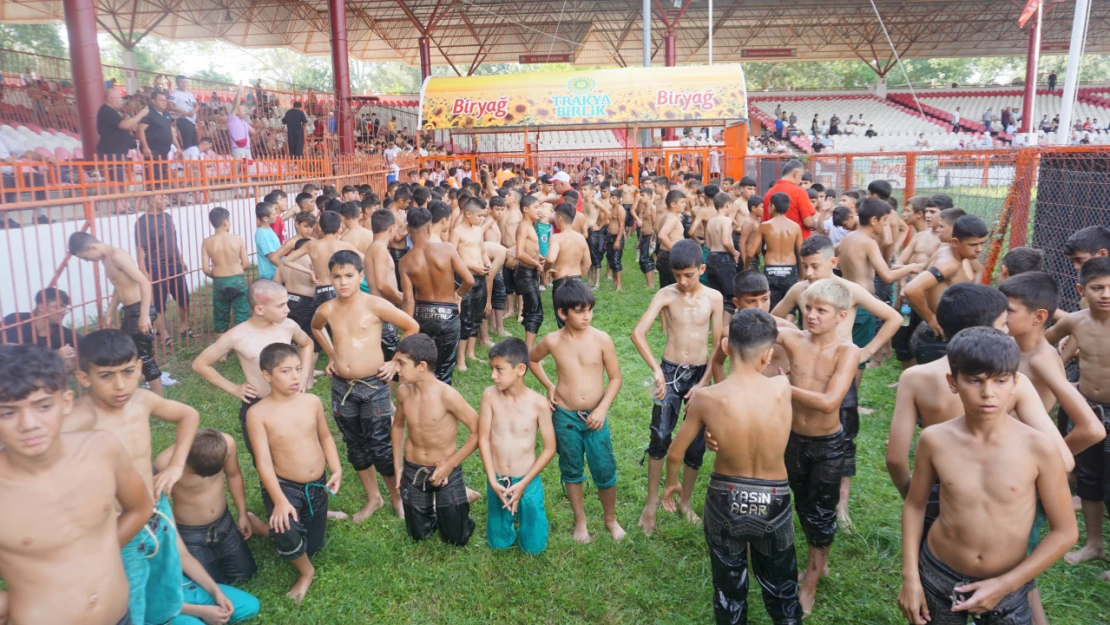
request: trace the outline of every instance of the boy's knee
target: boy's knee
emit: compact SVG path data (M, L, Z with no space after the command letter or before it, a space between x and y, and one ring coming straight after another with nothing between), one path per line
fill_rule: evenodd
M237 623L251 619L259 615L260 611L260 600L248 593L242 592L236 594L233 600L234 610L229 621L231 623ZM227 593L225 588L225 594Z
M292 522L289 529L284 532L277 532L272 529L270 531L270 536L279 556L285 560L295 560L306 553L307 545L302 526L297 522Z

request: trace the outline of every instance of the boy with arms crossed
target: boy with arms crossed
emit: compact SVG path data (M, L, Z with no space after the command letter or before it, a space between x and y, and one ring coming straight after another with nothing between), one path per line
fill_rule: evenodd
M652 414L649 445L646 452L649 457L648 496L639 524L648 537L653 532L659 503L658 493L664 462L683 402L688 400L691 390L704 376L708 359L707 342L721 335L723 300L719 292L701 285L698 279L703 270L700 245L691 240L679 240L673 249L669 260L676 282L659 290L632 331L631 339L640 355L652 370L654 379L653 396L655 402ZM700 522L690 505L690 498L705 451L704 437L699 433L686 452L682 494L679 500L679 506L687 520L694 523ZM662 360L657 363L645 336L657 317L661 317L667 338ZM683 199L672 202L669 206L681 206Z
M590 541L584 509L583 485L585 464L588 463L602 505L605 525L614 540L620 541L626 534L615 517L616 467L607 414L621 387L622 378L614 344L607 334L590 326L595 300L592 290L580 280L567 282L554 296L554 309L565 323L563 328L544 337L531 352L529 368L546 389L554 424L561 477L575 518L574 539L583 544ZM552 384L542 366L543 359L550 354L555 361L558 385ZM603 384L603 373L608 376L608 385Z
M215 230L214 234L203 241L201 267L203 273L213 280L212 287L213 327L217 337L229 329L229 315L234 314L234 324L244 323L250 317L250 311L246 301L247 285L245 273L249 263L244 242L241 237L230 233L230 212L224 207L215 207L209 213L209 220Z
M343 249L330 259L329 270L337 298L325 303L318 308L313 320L314 335L329 358L328 370L332 378L332 408L336 423L347 447L347 458L357 473L367 494L367 504L351 518L356 523L362 522L383 505L376 479L375 469L382 474L394 509L399 516L404 515L393 475L393 462L390 435L392 412L389 382L394 375L382 352L383 328L387 323L407 335L419 332L418 322L384 299L362 292L359 287L364 278L362 262L357 253Z
M474 522L469 513L470 503L461 464L478 446L478 414L467 403L458 391L435 377L437 350L434 341L424 333L404 338L399 344L395 358L400 384L397 391L397 406L391 433L395 475L402 498L407 532L413 540L426 540L438 529L442 541L457 546L465 546L474 530ZM459 422L467 427L468 435L461 447L456 448Z
M199 413L193 408L139 388L139 364L137 351L131 337L119 330L101 330L89 334L82 341L77 380L89 392L77 402L66 423L66 431L103 430L115 434L126 449L134 468L141 476L155 504L144 530L135 536L121 551L130 586L129 604L132 618L137 623L163 623L179 613L181 606L181 572L171 506L167 495L182 476L199 420ZM150 424L151 416L176 424L175 443L177 448L166 469L153 476Z
M93 235L83 232L74 232L68 240L68 251L79 259L95 263L102 261L108 281L113 287L112 303L118 302L123 305L119 329L131 336L142 364L142 375L152 391L160 396L164 396L159 367L155 360L153 330L152 323L157 313L152 308L153 293L151 282L142 272L127 251L99 242ZM115 310L110 304L109 309Z
M474 285L462 299L460 306L461 315L460 346L457 356L457 370L466 371L466 358L477 359L474 352L482 320L492 310L491 301L491 293L486 281L491 269L491 261L485 249L482 225L485 221L487 211L484 201L474 198L467 198L461 203L462 218L459 224L450 231L449 243L455 246L461 259L473 277Z
M66 624L71 625L132 625L128 606L128 581L119 551L143 529L153 504L150 492L119 439L106 432L61 433L74 397L68 388L65 363L53 350L35 345L0 345L0 508L0 575L7 587L0 591L0 621L12 625Z
M798 281L799 276L798 265L803 237L800 225L785 216L790 208L791 199L786 193L774 193L769 199L772 210L772 217L755 230L748 244L747 251L749 257L754 257L762 251L765 243L766 249L763 269L771 288L771 304L774 309L785 295Z
M1078 531L1071 507L1064 466L1049 438L1008 416L1005 409L1013 392L1021 354L1016 344L1001 331L989 328L969 328L951 338L946 355L952 372L947 377L951 392L960 395L965 415L926 429L918 440L914 474L903 510L903 583L898 604L913 625L966 623L970 615L983 624L1032 624L1026 585L1058 559L1077 541ZM1051 530L1031 554L1026 550L1039 495L1049 521ZM923 543L924 515L931 487L942 482L940 514Z
M815 603L818 580L827 571L828 556L837 528L837 511L846 456L846 438L840 417L842 403L853 384L853 377L859 362L860 349L838 335L837 328L847 317L853 300L850 289L839 281L824 279L812 283L803 294L805 331L781 329L776 341L785 347L791 366L793 422L785 457L788 477L800 521L809 546L808 561L802 576L799 598L804 614L810 614Z
M552 237L545 268L553 274L552 289L552 300L554 301L556 292L565 284L573 280L582 280L583 275L587 274L590 264L590 255L586 238L571 228L576 215L574 206L568 203L561 203L554 209L554 218L559 232ZM565 321L556 313L556 321L559 328L564 327Z
M778 332L775 318L761 309L748 309L739 311L730 321L728 339L718 342L720 348L727 346L732 365L729 378L697 393L688 405L686 417L669 450L667 461L667 483L663 496L663 508L673 512L679 485L678 471L686 449L705 427L719 440L703 513L713 575L713 603L717 624L747 623L748 551L751 547L753 571L763 591L764 603L775 625L800 623L803 614L798 599L797 568L788 476L784 455L791 435L791 383L783 376L768 378L763 373L772 360Z
M544 506L544 495L540 474L555 454L556 439L548 404L544 397L526 387L523 380L528 370L528 350L523 341L517 338L507 338L490 348L490 363L494 385L483 391L479 414L479 446L488 481L487 492L488 513L487 540L491 549L508 549L519 539L520 550L530 555L546 550L548 538L548 523ZM543 441L542 451L537 458L535 450L537 432ZM519 534L513 525L517 520L520 525Z

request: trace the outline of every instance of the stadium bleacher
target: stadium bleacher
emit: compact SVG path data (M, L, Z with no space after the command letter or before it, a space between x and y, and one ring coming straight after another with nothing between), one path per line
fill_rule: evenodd
M12 137L24 145L29 149L47 158L53 158L60 161L84 158L79 135L69 130L45 130L33 124L21 124L15 127L4 123L0 127L0 133Z
M623 143L612 130L580 130L576 131L545 131L538 134L538 150L550 151L579 149L618 149L623 147ZM513 133L476 135L478 152L489 153L523 152L523 135L518 132Z

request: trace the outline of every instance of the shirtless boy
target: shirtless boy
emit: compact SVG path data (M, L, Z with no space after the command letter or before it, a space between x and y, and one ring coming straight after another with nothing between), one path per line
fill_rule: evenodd
M408 230L413 242L412 250L401 259L399 269L404 312L418 321L422 333L433 339L438 354L435 366L435 378L450 385L457 362L457 352L461 330L458 303L474 285L473 275L452 244L432 241L430 230L432 215L426 208L414 208L408 214ZM456 289L456 275L462 281Z
M684 240L682 216L687 200L685 194L677 189L666 193L665 200L665 212L660 215L658 208L655 215L657 247L657 255L656 262L659 273L659 285L661 289L676 283L676 275L671 262L671 254L673 246L679 241ZM660 185L657 178L656 185L657 190Z
M342 470L336 446L326 421L322 401L314 394L301 392L303 377L301 354L286 341L265 346L259 356L259 368L271 391L247 412L246 423L250 438L255 442L255 463L263 489L262 498L269 520L269 536L280 557L292 563L299 577L286 595L296 603L300 603L313 583L315 569L309 559L324 546L327 522L328 494L338 495L342 476ZM331 474L329 479L325 473L325 463Z
M763 271L767 277L771 290L771 307L776 307L786 294L799 280L798 266L803 238L800 226L785 216L790 207L790 197L784 193L774 193L769 199L772 211L771 219L759 225L748 244L747 253L749 257L755 257L766 246Z
M391 433L397 488L401 491L407 533L415 540L426 540L438 529L442 541L457 546L466 546L474 528L464 476L460 464L478 447L478 415L457 390L435 377L437 346L426 334L415 334L400 341L395 359L400 383L397 393L397 406ZM461 447L456 448L460 421L469 433Z
M176 547L176 534L168 495L183 474L187 456L199 421L199 413L193 408L139 388L139 364L136 346L126 333L116 330L101 330L89 334L82 340L77 380L89 392L76 403L66 422L65 431L102 430L113 433L122 442L134 468L140 475L155 505L143 531L136 535L122 550L124 565L130 585L129 605L132 619L137 623L163 623L175 616L181 609L181 569ZM177 449L165 470L154 476L152 469L151 417L176 424L175 441Z
M747 252L756 232L761 227L764 200L762 196L754 195L747 200L748 216L740 227L740 235L739 240L734 239L734 245L739 243L739 249L742 255L743 267L750 268L758 268L760 262L758 254L763 250L757 250L757 255L750 256Z
M152 308L153 292L151 282L142 272L127 251L99 242L93 235L83 232L73 232L68 242L69 253L83 260L103 264L107 278L114 290L112 300L123 305L119 328L130 335L137 349L142 365L142 375L152 391L160 396L164 395L159 367L155 360L153 328L152 323L157 314Z
M367 494L367 504L351 518L359 524L384 505L377 484L375 469L382 474L394 509L398 515L402 515L400 496L395 487L390 431L393 411L388 383L394 375L382 353L383 329L387 324L407 335L418 333L420 327L415 320L384 299L361 291L359 287L364 278L362 262L357 253L342 249L329 260L329 269L337 297L318 308L313 320L313 333L329 358L328 370L332 378L332 408L337 426L346 444L348 460L356 471Z
M479 342L489 348L493 344L489 337L490 327L494 332L505 336L510 335L503 329L503 319L507 296L502 270L506 260L506 249L501 243L502 238L500 226L505 208L505 199L495 195L489 199L489 210L482 226L484 249L491 262L489 273L485 277L489 294L491 311L487 318L483 318L479 331Z
M485 389L481 398L478 427L478 443L487 477L487 541L491 549L506 549L518 542L523 553L536 554L546 550L549 529L544 503L544 495L540 474L554 456L556 439L548 403L543 396L525 386L524 379L528 370L528 350L523 341L517 338L507 338L490 348L490 363L494 385ZM538 458L535 451L537 432L541 437L543 448ZM514 527L519 521L519 531Z
M672 433L677 424L682 403L687 400L691 389L703 378L708 360L707 344L721 336L723 301L720 293L700 284L698 278L703 270L700 245L690 240L679 240L672 249L669 260L676 282L658 291L632 331L631 339L646 364L652 369L654 378L653 395L655 402L652 414L649 444L648 498L639 523L645 534L650 536L654 529L659 499L659 485ZM679 506L687 520L694 523L700 522L690 505L690 498L705 451L704 437L700 433L685 453L685 465ZM645 336L658 317L662 318L667 335L662 361L657 363ZM673 201L670 206L680 206L685 199Z
M520 203L524 196L520 189L513 188L507 192L504 199L506 204L502 219L499 224L502 239L501 243L506 249L506 258L503 270L503 277L505 284L507 300L503 318L512 318L513 313L522 309L515 286L514 271L517 265L515 258L517 229L523 218L520 207Z
M923 320L915 330L912 339L915 360L921 365L938 359L944 355L946 337L936 320L935 309L945 289L954 284L977 281L982 271L977 271L975 266L989 233L987 226L980 218L966 214L955 221L948 246L942 246L929 262L927 267L905 287L904 292L907 301Z
M282 259L282 266L297 271L311 275L315 284L314 302L317 307L337 296L330 282L328 263L331 257L340 250L350 250L362 254L356 246L339 238L339 232L342 221L341 215L334 211L325 211L318 220L323 236L319 239L313 239L299 249L294 250ZM306 256L311 260L311 270L294 261Z
M312 336L311 323L317 307L315 300L316 281L311 271L311 261L307 255L299 258L290 265L279 267L274 279L286 288L289 311L288 315L308 336ZM287 240L278 254L284 256L305 246L312 238L313 231L319 228L315 216L305 213L299 213L295 218L297 236ZM315 367L321 350L320 345L314 342L314 351L311 366L316 376ZM314 377L310 379L308 388L312 388ZM300 265L301 270L292 268L292 264Z
M770 289L765 275L755 269L748 269L737 274L734 279L732 288L733 296L732 303L737 311L754 308L770 313ZM728 336L730 325L724 324L722 330L722 341L713 347L709 368L695 389L699 389L708 386L711 380L722 381L726 379L724 364L729 355L724 341ZM775 377L789 372L790 366L785 350L781 345L775 344L771 360L762 373L767 377ZM797 327L789 321L778 317L773 317L778 327L788 329Z
M575 519L574 540L587 544L590 540L584 509L583 483L585 479L584 465L588 464L603 510L604 522L613 539L619 541L626 535L615 517L616 467L607 416L623 382L612 337L590 325L595 301L592 290L579 279L565 284L554 296L555 315L563 318L565 326L556 332L545 335L531 352L529 368L546 389L558 448L560 473ZM558 384L552 384L541 363L549 353L555 361ZM604 384L604 376L608 376L608 385Z
M0 622L15 625L62 623L77 625L130 625L128 580L119 551L143 529L153 505L151 494L119 439L106 432L60 433L73 401L64 360L51 349L35 345L0 345L0 506L5 512L0 517L0 576L7 588L0 592Z
M230 213L225 207L215 207L209 213L209 220L215 230L214 234L202 241L201 271L212 280L213 329L218 336L230 329L229 316L233 314L235 324L243 323L250 317L250 311L246 299L247 286L245 271L249 265L245 244L241 237L230 233Z
M601 205L594 196L593 182L587 179L582 186L582 213L588 233L587 239L591 261L591 267L586 280L596 289L599 285L601 264L604 257L605 245L608 234L608 220L603 220L601 212ZM606 211L609 206L605 206Z
M655 261L652 255L655 242L654 225L655 210L653 199L654 192L651 186L645 186L640 190L632 209L633 222L639 233L637 248L639 266L645 277L645 287L650 290L654 290L655 273Z
M938 235L940 224L940 209L934 204L930 205L930 197L916 196L907 203L907 211L912 214L912 219L906 221L916 230L913 237L900 254L897 260L901 265L914 264L925 265L940 247L942 243ZM909 324L900 327L892 341L892 347L904 370L916 364L911 343L912 335L922 320L920 316L907 302L902 305L903 314L909 311ZM903 280L908 284L920 272L912 272Z
M633 227L634 221L632 218L632 210L637 201L637 197L639 189L635 183L635 177L631 174L626 176L625 183L619 187L620 199L620 203L624 209L626 214L625 230L627 238Z
M368 285L370 294L383 298L399 308L403 305L403 297L397 281L396 269L388 245L392 238L397 226L395 218L391 211L378 209L371 214L370 227L374 238L366 254L364 270L370 268L363 283ZM397 328L385 321L382 326L382 351L385 361L391 361L398 341Z
M259 364L259 356L263 348L274 343L296 343L300 348L302 368L305 372L301 388L306 388L312 375L313 349L312 339L289 317L289 307L286 289L272 280L258 279L248 287L248 300L253 314L248 321L234 327L199 354L192 364L192 370L214 386L241 400L239 419L246 448L253 455L253 450L246 426L247 410L270 392L270 385L262 374ZM244 384L237 384L223 377L213 366L231 352L236 352L245 380Z
M515 246L515 258L517 266L514 272L514 282L517 292L521 297L522 324L525 329L525 341L531 350L542 323L544 315L539 291L541 275L544 269L546 258L542 256L537 233L534 226L539 218L539 201L533 196L526 196L521 202L522 221L517 228Z
M706 265L707 285L711 288L720 292L724 301L725 314L730 316L736 310L733 301L732 284L741 261L740 253L735 247L733 241L733 213L735 209L732 197L726 193L717 193L712 200L716 213L705 225L705 242L708 253Z
M951 372L947 378L951 392L960 396L965 415L926 429L918 440L914 473L903 511L903 583L898 604L913 625L966 623L970 615L979 623L1032 623L1026 585L1056 561L1077 541L1078 531L1070 503L1064 465L1048 437L1009 417L1005 410L1014 389L1021 354L1016 344L1001 331L989 328L971 328L951 337L947 352ZM1031 553L1026 550L1039 496L1050 524L1050 531ZM943 484L940 494L940 513L924 541L924 515L930 491L936 482Z
M457 370L466 371L466 358L477 359L474 352L482 320L492 312L491 293L487 283L492 263L485 249L483 225L486 218L487 210L484 201L476 198L468 198L461 203L462 217L458 226L452 229L448 242L456 247L458 254L473 277L474 285L464 296L460 305L461 315L460 346L457 356Z
M783 375L768 379L763 373L773 357L778 331L775 318L763 310L748 309L738 312L730 321L727 341L720 341L719 346L728 350L732 365L728 379L697 393L688 405L686 417L669 450L667 461L667 481L662 504L669 512L675 509L674 496L679 489L679 468L687 448L705 428L715 433L718 445L703 514L713 576L713 605L717 623L727 624L747 622L748 558L749 546L752 556L752 571L763 591L763 600L773 623L800 623L803 614L798 599L797 571L788 475L784 459L792 427L791 384ZM746 397L745 402L737 402L736 397Z
M566 283L573 280L581 281L589 270L591 259L587 239L573 229L572 225L576 215L574 206L568 203L561 203L554 208L554 219L559 232L552 237L545 266L553 276L551 292L553 302L556 292ZM557 326L561 329L566 321L556 313Z
M1088 308L1070 314L1044 333L1046 340L1054 345L1066 336L1082 347L1079 353L1080 377L1078 391L1094 411L1102 416L1103 426L1110 431L1110 382L1110 373L1105 362L1105 356L1110 348L1110 257L1098 255L1084 262L1079 271L1078 289ZM1110 461L1110 446L1094 445L1076 456L1075 471L1077 482L1077 493L1081 501L1087 537L1086 546L1067 556L1067 561L1073 564L1089 560L1102 559L1104 555L1101 537L1106 506L1110 501L1110 483L1105 474L1105 468ZM1068 411L1077 428L1081 422L1079 416ZM1101 580L1110 581L1110 570L1102 573Z
M804 612L811 613L815 602L818 582L827 568L828 556L837 528L837 513L846 454L845 435L840 416L843 400L853 385L853 377L859 362L860 349L838 335L838 327L847 317L853 302L851 289L839 281L824 278L809 285L803 294L805 331L781 329L776 341L785 347L791 365L790 380L792 387L793 422L786 452L786 467L799 518L809 546L807 565L803 572L799 599Z
M622 258L624 250L626 235L626 230L623 226L626 222L626 210L619 202L619 197L612 194L609 198L609 232L606 242L606 259L608 270L612 277L615 291L622 291Z
M245 541L252 536L254 526L246 507L245 487L233 437L211 428L198 429L188 453L184 473L171 492L174 518L181 539L188 550L218 584L225 584L252 579L256 571L256 563ZM155 458L154 467L160 472L167 468L177 450L172 444ZM238 522L232 515L228 506L226 493L230 494L237 512Z
M389 253L394 262L396 269L396 279L400 284L400 261L406 254L408 250L407 245L408 231L407 220L406 201L401 201L394 197L392 201L387 200L382 206L394 215L396 227L393 236L388 245Z

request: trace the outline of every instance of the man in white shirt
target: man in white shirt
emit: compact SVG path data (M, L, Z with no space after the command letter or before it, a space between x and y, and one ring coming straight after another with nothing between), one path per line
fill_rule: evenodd
M181 138L183 158L187 160L195 160L199 157L198 139L196 126L197 102L194 94L188 91L186 77L179 74L176 78L176 89L171 92L168 97L168 110L170 114L176 117L176 125Z
M955 111L952 115L952 132L959 132L959 128L961 117L960 107L956 107Z

